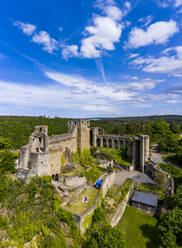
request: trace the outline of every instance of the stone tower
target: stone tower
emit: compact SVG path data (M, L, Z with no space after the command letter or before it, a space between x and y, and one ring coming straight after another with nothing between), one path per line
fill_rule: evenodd
M90 120L84 120L78 119L74 120L69 120L68 123L68 127L70 131L76 127L77 129L77 147L80 147L81 151L85 150L83 149L89 149L90 147Z

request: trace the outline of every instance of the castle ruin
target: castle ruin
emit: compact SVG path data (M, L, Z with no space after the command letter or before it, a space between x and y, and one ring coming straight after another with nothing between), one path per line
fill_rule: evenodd
M34 131L29 138L29 143L26 145L21 147L21 153L18 168L30 170L33 175L43 176L44 175L55 175L60 173L61 167L61 158L64 154L67 163L71 163L71 157L72 153L77 151L79 147L82 151L85 149L89 149L90 146L107 147L120 149L127 148L127 154L135 169L144 172L149 156L149 136L145 135L133 136L105 135L103 129L97 128L90 128L90 120L68 120L68 133L64 134L56 135L52 136L48 136L48 126L36 126Z

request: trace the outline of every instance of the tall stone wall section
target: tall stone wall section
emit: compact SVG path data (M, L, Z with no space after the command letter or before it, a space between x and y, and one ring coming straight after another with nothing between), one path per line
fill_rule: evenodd
M38 175L38 176L59 174L61 169L61 158L64 154L67 163L71 163L71 154L77 150L79 146L82 152L85 149L90 149L90 128L89 130L90 121L86 120L68 120L68 133L66 134L56 135L48 137L48 130L47 126L39 126L35 127L35 130L29 138L29 143L21 148L20 162L18 164L19 168L29 170L31 175Z
M154 162L150 160L148 163L146 173L155 181L156 172L157 174L161 174L162 177L164 177L166 182L164 187L166 188L161 187L161 189L165 190L167 196L168 195L173 195L174 191L174 181L172 177L166 172L157 166L158 165L154 163ZM160 185L156 185L159 186L160 188Z

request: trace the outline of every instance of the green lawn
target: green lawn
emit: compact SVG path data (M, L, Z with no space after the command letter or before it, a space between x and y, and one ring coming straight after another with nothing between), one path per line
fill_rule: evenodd
M78 214L82 214L85 210L89 209L95 202L99 191L98 190L94 188L90 188L85 190L79 195L78 200L75 204L66 205L66 209L70 210ZM88 201L87 203L83 203L82 200L83 196L87 196L88 197Z
M125 212L122 218L118 224L118 227L121 228L124 233L126 242L126 247L129 248L157 248L157 233L155 229L155 225L157 221L153 216L149 215L148 215L144 212L143 211L139 212L134 208L130 206L126 206Z

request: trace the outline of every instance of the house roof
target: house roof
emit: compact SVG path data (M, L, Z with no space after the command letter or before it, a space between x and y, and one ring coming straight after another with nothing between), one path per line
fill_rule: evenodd
M146 193L138 191L135 191L133 197L132 196L132 201L138 202L141 203L152 206L157 207L158 201L157 196L150 193Z

